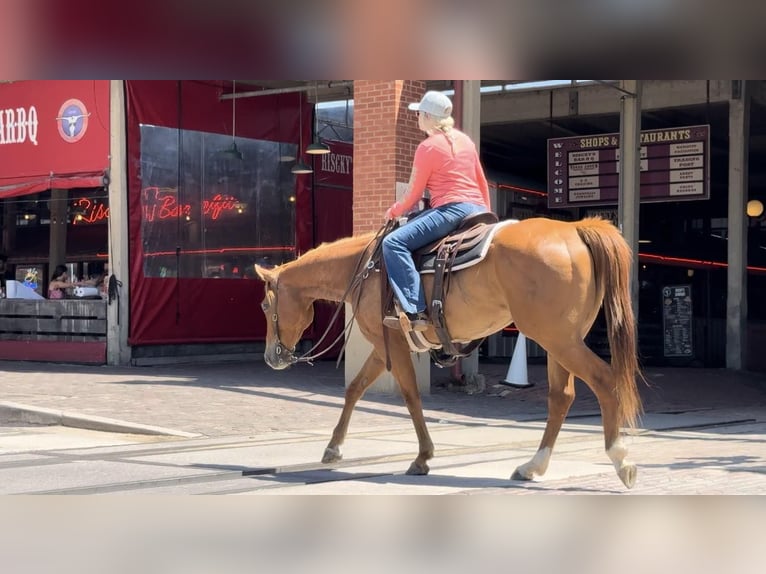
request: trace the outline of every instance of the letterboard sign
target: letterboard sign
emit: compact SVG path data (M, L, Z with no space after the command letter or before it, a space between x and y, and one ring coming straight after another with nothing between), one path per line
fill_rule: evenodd
M556 208L617 204L619 195L620 152L619 146L619 132L595 135L548 139L548 208ZM709 199L709 125L642 131L640 137L640 194L642 202Z
M664 357L693 357L692 328L692 306L691 285L663 286L662 293L663 325Z

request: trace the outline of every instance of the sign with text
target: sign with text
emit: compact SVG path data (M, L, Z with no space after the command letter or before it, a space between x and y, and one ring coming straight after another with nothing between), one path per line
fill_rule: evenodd
M664 357L693 357L693 342L692 319L693 313L691 291L691 285L663 286L662 295Z
M640 139L640 193L642 202L650 202L708 199L710 191L709 180L709 125L641 131ZM556 208L617 204L619 195L619 178L620 166L619 133L548 139L548 208Z
M328 154L317 155L314 159L315 183L321 186L332 186L353 188L353 144L346 142L328 140L324 142L332 151Z
M0 189L0 195L5 196L10 188L28 186L19 193L35 193L49 188L98 187L103 186L101 178L109 165L110 80L20 80L0 85ZM84 176L98 174L97 180L84 180ZM57 180L77 177L83 180L70 182Z

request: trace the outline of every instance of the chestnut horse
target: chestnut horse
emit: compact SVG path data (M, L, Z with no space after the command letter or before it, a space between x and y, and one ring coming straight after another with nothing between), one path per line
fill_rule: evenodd
M609 222L594 217L571 223L537 217L502 227L496 233L485 258L477 264L453 273L443 308L452 339L465 342L485 337L512 323L547 351L547 369L549 386L547 423L537 453L513 472L512 480L529 480L546 472L557 435L575 397L574 376L583 380L595 394L601 407L606 452L623 483L630 489L635 483L636 466L626 460L627 451L620 438L620 426L634 426L641 407L635 379L639 372L636 353L635 322L628 286L633 254L617 229ZM360 332L375 347L345 392L344 407L321 462L326 463L339 461L351 414L357 401L385 369L387 356L415 427L420 449L407 474L427 474L434 449L425 421L408 344L402 332L382 326L380 273L368 271L373 235L368 234L321 245L293 261L271 269L255 267L266 286L262 307L268 322L264 361L274 369L285 369L301 359L294 354L295 346L312 320L314 300L345 301L353 305ZM603 303L611 354L611 363L604 362L583 343ZM424 291L430 295L433 275L424 275ZM439 342L431 328L425 334L430 341Z

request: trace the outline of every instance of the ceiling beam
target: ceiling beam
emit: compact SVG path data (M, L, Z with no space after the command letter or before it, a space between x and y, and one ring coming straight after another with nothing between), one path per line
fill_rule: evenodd
M619 114L621 94L611 85L597 84L543 88L537 90L511 91L484 94L482 101L482 124L521 122L553 118L578 117L592 115ZM728 102L731 94L731 83L726 80L654 80L645 82L642 95L642 109L647 110L654 110L710 103ZM578 113L572 115L570 107L570 94L573 89L578 91Z
M219 99L224 100L247 98L290 93L307 92L311 95L316 91L318 101L334 99L346 99L352 97L353 90L348 88L353 88L353 80L343 80L339 81L317 81L299 85L294 85L283 87L254 90L222 94ZM318 97L320 93L325 97L322 98ZM334 94L331 98L329 94Z

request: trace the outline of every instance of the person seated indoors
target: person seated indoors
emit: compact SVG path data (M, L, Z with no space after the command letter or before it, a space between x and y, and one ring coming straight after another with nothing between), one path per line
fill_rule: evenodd
M95 273L77 283L78 286L87 287L95 287L98 291L98 295L90 297L86 295L86 298L92 298L99 297L103 299L107 299L108 293L109 265L105 263L103 271Z
M76 283L69 281L67 269L65 265L58 265L54 270L51 277L51 280L48 286L48 299L65 299L65 289L68 289L83 285L82 281Z
M104 274L97 274L91 276L87 279L80 281L79 284L81 286L98 287L103 284L104 280Z

